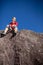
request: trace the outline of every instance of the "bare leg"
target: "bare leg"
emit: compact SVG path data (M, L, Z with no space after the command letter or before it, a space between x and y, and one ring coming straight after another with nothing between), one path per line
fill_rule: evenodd
M3 34L6 34L8 30L8 27L6 27Z
M16 34L18 32L18 28L16 26L14 31L15 31Z
M4 37L6 34L8 30L8 28L7 26L3 33L1 33L1 37Z

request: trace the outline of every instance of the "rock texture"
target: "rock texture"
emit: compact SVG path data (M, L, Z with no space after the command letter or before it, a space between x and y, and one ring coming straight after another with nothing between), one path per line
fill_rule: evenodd
M41 34L28 30L20 30L22 31L18 32L16 36L11 39L9 38L13 35L10 33L5 36L1 38L0 39L0 65L43 65L43 34Z

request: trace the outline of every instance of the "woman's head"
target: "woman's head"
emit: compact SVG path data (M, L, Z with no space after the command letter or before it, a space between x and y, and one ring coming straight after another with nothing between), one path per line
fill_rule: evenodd
M13 17L12 20L13 21L15 22L16 21L16 17Z

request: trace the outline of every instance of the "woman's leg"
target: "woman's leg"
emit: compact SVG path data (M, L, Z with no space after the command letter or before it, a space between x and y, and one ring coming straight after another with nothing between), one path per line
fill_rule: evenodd
M14 30L15 32L16 34L18 32L18 28L16 26Z
M5 29L3 34L6 34L9 29L8 25Z
M16 34L14 30L11 31L12 35L10 39L11 39L16 36Z

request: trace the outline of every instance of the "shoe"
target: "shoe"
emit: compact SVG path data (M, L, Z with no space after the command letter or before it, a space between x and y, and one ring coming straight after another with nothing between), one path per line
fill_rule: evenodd
M4 37L6 35L2 33L1 32L1 37Z

